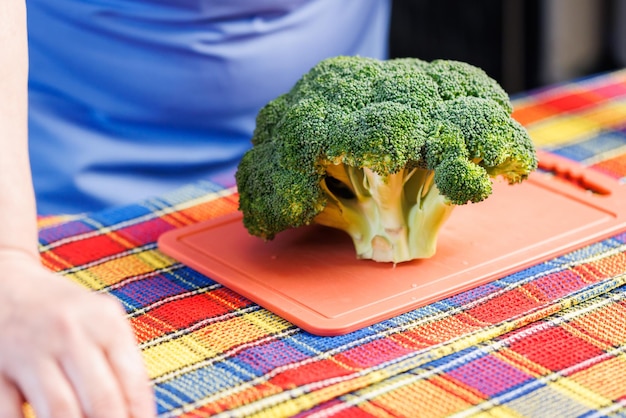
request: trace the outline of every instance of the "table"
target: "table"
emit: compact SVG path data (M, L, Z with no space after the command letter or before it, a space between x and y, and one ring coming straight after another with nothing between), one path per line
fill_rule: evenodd
M41 218L40 225L40 254L47 267L97 292L106 292L120 299L137 336L156 393L159 417L253 416L426 417L453 416L626 416L626 231L461 294L343 336L321 338L305 332L241 296L159 252L155 242L162 232L236 211L237 192L207 181L187 186L169 194L134 204L85 215ZM526 126L538 147L575 160L626 184L626 71L615 71L538 90L514 98L515 117Z

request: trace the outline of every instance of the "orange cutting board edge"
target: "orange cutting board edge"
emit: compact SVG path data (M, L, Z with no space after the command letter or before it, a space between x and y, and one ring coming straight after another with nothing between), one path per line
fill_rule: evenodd
M559 173L560 178L539 172L532 174L526 182L511 186L496 181L493 194L484 202L457 207L441 230L435 257L396 264L356 259L353 245L346 233L321 226L311 226L281 232L274 240L266 242L247 233L239 212L169 231L159 237L158 246L162 251L305 330L317 335L332 336L351 332L481 285L612 235L626 228L626 186L622 187L614 180L552 155L540 153L543 165ZM593 185L604 194L591 194L563 179Z

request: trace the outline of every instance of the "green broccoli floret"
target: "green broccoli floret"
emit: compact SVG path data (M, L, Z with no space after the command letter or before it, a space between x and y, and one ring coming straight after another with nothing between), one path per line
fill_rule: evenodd
M492 192L492 178L501 177L512 184L524 180L537 166L535 150L525 129L511 117L512 108L507 93L482 70L463 62L440 60L429 62L409 58L383 61L367 58L341 56L322 61L301 78L289 92L270 102L259 112L251 148L241 160L236 176L243 222L250 234L269 240L283 230L315 223L344 230L353 240L358 258L395 263L431 256L435 253L438 233L455 206L485 200Z

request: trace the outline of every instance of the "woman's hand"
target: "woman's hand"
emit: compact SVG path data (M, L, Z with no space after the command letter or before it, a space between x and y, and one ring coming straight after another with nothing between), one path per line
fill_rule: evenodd
M36 210L30 172L28 148L27 109L28 62L26 4L23 0L1 0L0 5L0 149L0 260L0 418L22 417L22 402L29 402L39 418L57 417L70 418L88 417L141 418L154 417L155 405L151 388L130 327L119 304L112 298L90 292L44 269L38 260Z
M0 255L0 417L22 417L22 404L28 401L38 418L56 417L71 418L87 417L146 418L155 416L153 393L133 334L119 303L111 297L90 292L64 278L47 271L31 255L4 251Z

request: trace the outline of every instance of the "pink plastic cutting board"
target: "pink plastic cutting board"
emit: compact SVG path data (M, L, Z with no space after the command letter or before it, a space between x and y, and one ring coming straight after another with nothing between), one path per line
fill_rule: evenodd
M437 254L430 259L418 260L396 265L356 259L352 242L343 232L319 226L306 227L282 232L272 241L266 242L247 233L237 213L170 231L159 238L159 249L179 261L219 282L309 332L320 335L338 335L353 331L494 280L528 266L562 254L626 229L626 186L621 186L614 180L553 155L540 153L540 166L555 173L536 172L524 183L512 186L498 182L494 184L494 193L484 202L457 207L440 232Z

